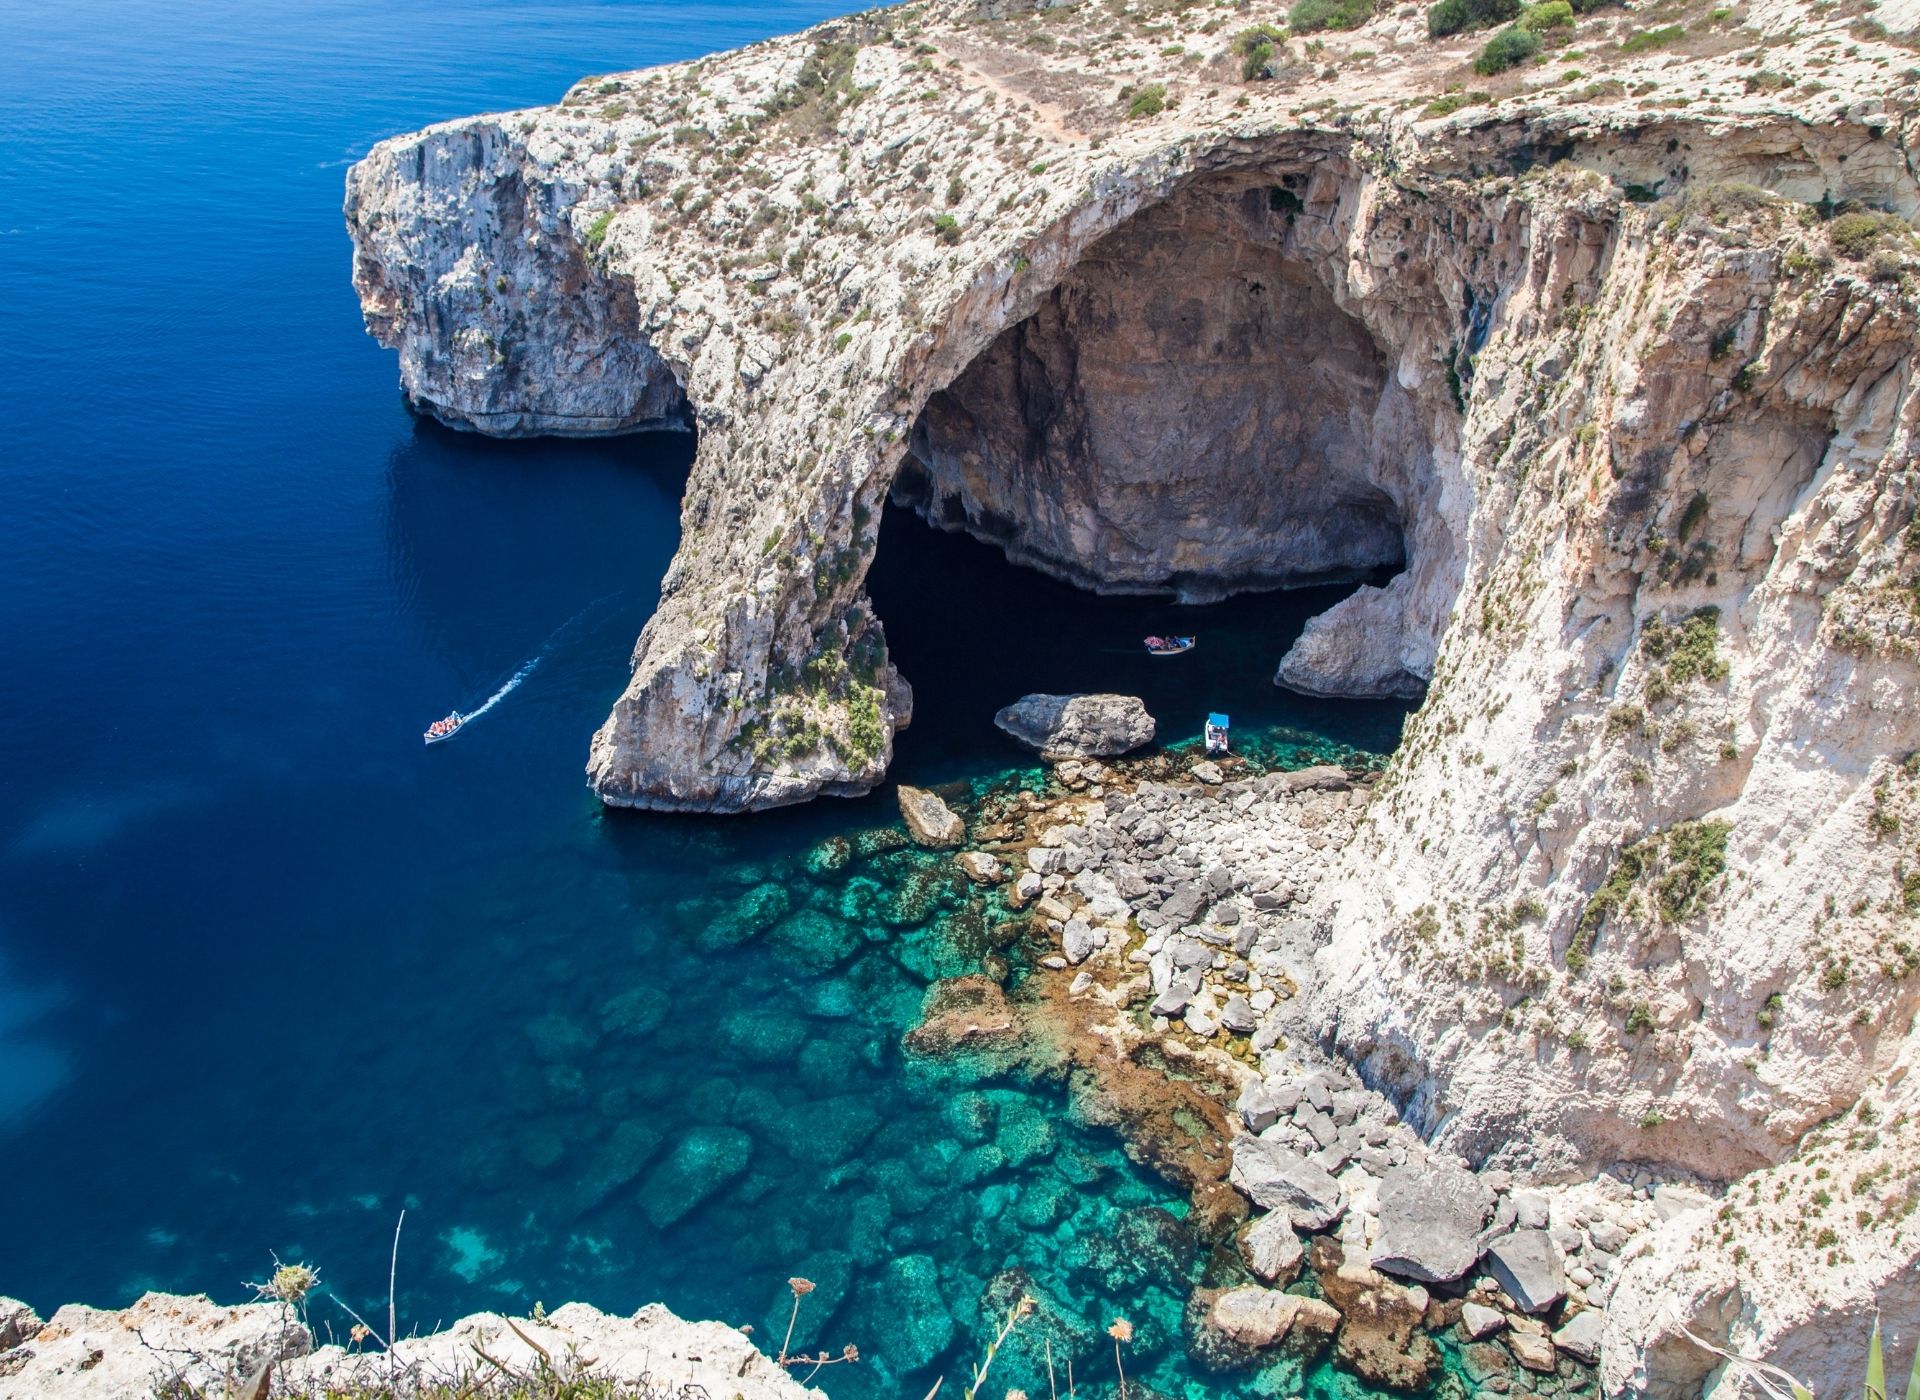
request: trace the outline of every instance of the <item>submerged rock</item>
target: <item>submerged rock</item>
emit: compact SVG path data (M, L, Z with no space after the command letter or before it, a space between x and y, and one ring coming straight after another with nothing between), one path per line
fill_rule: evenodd
M940 1055L962 1050L1010 1050L1019 1037L1021 1029L1002 987L983 976L969 976L939 982L929 989L923 1006L921 1023L905 1036L905 1048L917 1054Z
M754 1148L750 1136L736 1127L706 1126L692 1129L681 1139L668 1159L652 1172L640 1194L641 1209L658 1230L678 1222L747 1169Z
M884 1270L877 1291L888 1303L874 1315L873 1323L878 1329L871 1343L871 1353L892 1375L899 1376L926 1368L952 1344L955 1329L954 1320L943 1299L934 1260L926 1254L916 1254L894 1259Z
M1048 759L1119 756L1152 741L1156 723L1139 698L1112 694L1083 694L1069 695L1031 694L997 712L994 721L999 728Z
M897 797L902 816L914 841L921 846L931 848L946 848L960 845L965 837L965 822L934 792L904 784L898 786Z

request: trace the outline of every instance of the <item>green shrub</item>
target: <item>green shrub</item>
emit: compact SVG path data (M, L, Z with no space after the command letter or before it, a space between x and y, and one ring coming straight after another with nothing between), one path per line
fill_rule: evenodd
M1426 117L1443 117L1470 105L1482 105L1490 99L1490 95L1483 92L1454 91L1445 94L1428 103L1421 113Z
M1905 222L1892 214L1870 211L1843 213L1832 220L1827 227L1829 243L1837 254L1852 261L1862 260L1896 238L1905 244L1912 241L1912 230Z
M1642 30L1630 36L1620 44L1621 51L1630 54L1636 54L1664 48L1680 41L1687 34L1684 26L1677 24Z
M597 252L604 243L614 216L614 210L601 212L589 226L584 236L585 244L590 252Z
M1288 15L1289 26L1295 33L1309 33L1325 30L1351 30L1364 25L1374 14L1373 0L1297 0Z
M1167 89L1163 83L1149 83L1132 93L1127 108L1127 118L1134 119L1156 115L1165 110Z
M1428 11L1428 28L1430 37L1439 38L1462 32L1487 28L1514 20L1522 11L1522 0L1439 0Z
M1510 27L1495 35L1475 57L1473 65L1476 72L1483 75L1493 75L1507 70L1531 58L1539 52L1542 46L1540 37L1518 27Z
M1560 29L1570 29L1574 22L1574 12L1569 0L1544 0L1543 3L1529 5L1521 14L1516 26L1529 33L1541 35Z
M1254 81L1270 76L1270 67L1278 43L1284 39L1285 31L1271 24L1261 24L1241 31L1233 41L1233 51L1242 58L1242 78L1246 81Z
M960 226L954 215L943 213L933 217L932 227L936 237L947 244L954 244L959 241L961 234Z

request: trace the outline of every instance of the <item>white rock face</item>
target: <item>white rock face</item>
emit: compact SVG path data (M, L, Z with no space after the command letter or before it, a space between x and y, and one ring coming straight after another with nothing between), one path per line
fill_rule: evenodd
M1406 604L1412 576L1401 573L1387 588L1363 587L1310 622L1282 660L1275 683L1308 695L1328 696L1419 698L1431 665L1431 638L1407 629Z
M1084 480L1062 483L1059 518L1014 522L1002 537L1089 581L1221 588L1219 524L1171 501L1183 453L1155 453L1150 397L1203 402L1210 366L1223 368L1221 462L1287 461L1232 437L1341 407L1325 449L1369 558L1400 537L1405 572L1319 621L1282 668L1289 684L1340 694L1428 682L1426 699L1366 811L1298 825L1259 792L1239 823L1188 823L1171 802L1142 817L1165 855L1207 847L1269 874L1275 921L1249 969L1304 989L1263 1014L1251 1047L1322 1035L1440 1149L1547 1184L1611 1166L1687 1174L1728 1187L1713 1210L1675 1214L1642 1258L1587 1245L1572 1286L1610 1294L1604 1365L1614 1387L1677 1394L1718 1371L1659 1318L1674 1300L1693 1329L1838 1382L1858 1360L1871 1297L1896 1329L1916 1326L1914 1224L1818 1204L1807 1166L1803 1240L1739 1199L1837 1148L1911 1179L1919 1111L1909 1067L1920 983L1912 834L1920 828L1920 630L1912 603L1916 314L1906 233L1825 218L1837 203L1915 214L1907 52L1796 0L1765 0L1750 18L1770 69L1806 78L1788 95L1750 90L1751 65L1710 53L1618 58L1614 18L1581 18L1590 89L1539 85L1439 122L1422 116L1469 48L1421 44L1294 83L1235 83L1232 62L1168 78L1162 45L1223 54L1196 10L1126 58L1070 16L1043 53L1024 13L863 17L695 64L583 82L556 108L448 124L380 144L350 178L348 212L363 306L423 409L486 432L620 431L690 415L701 433L677 556L621 697L590 749L589 781L609 804L736 812L873 787L912 705L862 587L880 507L917 442L974 530L993 535L995 502L1048 499L1031 468L1064 460L1053 440L1013 477L976 448L1004 431L917 433L929 404L1024 324L1040 361L1072 344L1076 287L1148 327L1137 401L1112 401L1128 366L1106 359L1094 406L1107 466L1167 463L1167 479L1129 482L1124 520ZM1097 274L1181 226L1206 230L1210 308L1236 256L1341 322L1340 380L1318 395L1289 374L1282 402L1252 398L1229 345L1163 333L1182 304L1177 262L1143 259L1140 317ZM1151 965L1155 1012L1219 1029L1209 967L1171 965L1213 903L1200 888L1173 894ZM1166 522L1111 575L1085 566L1122 523ZM1168 81L1168 109L1133 121L1103 96L1119 84ZM1390 43L1399 21L1383 16L1337 45ZM1913 23L1905 0L1880 16L1894 33Z
M1023 744L1038 751L1043 758L1107 757L1125 754L1152 741L1156 723L1138 697L1107 694L1048 695L1034 693L995 713L995 725Z
M581 1357L588 1373L629 1387L670 1372L680 1383L743 1400L821 1400L821 1391L802 1387L736 1330L715 1322L686 1322L654 1304L627 1318L608 1315L584 1304L567 1304L540 1322L483 1314L466 1317L441 1332L402 1341L393 1354L348 1352L335 1345L314 1349L307 1329L278 1304L254 1303L223 1308L204 1297L149 1293L126 1310L106 1311L73 1304L62 1308L37 1333L0 1355L0 1400L149 1400L159 1384L178 1381L210 1394L223 1394L251 1378L263 1363L272 1362L276 1393L337 1385L388 1383L397 1363L402 1378L453 1382L476 1372L477 1348L509 1370L532 1375L540 1361L535 1344L557 1359Z

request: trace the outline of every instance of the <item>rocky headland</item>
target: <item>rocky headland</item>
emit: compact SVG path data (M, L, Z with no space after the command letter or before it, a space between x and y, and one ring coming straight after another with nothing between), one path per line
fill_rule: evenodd
M23 1304L0 1297L0 1400L150 1400L157 1396L322 1396L436 1393L484 1396L517 1383L520 1394L553 1393L561 1380L578 1384L574 1393L624 1393L675 1400L728 1396L743 1400L820 1400L821 1392L801 1385L740 1332L717 1322L686 1322L658 1305L621 1318L575 1302L533 1319L476 1313L432 1334L404 1338L392 1349L319 1342L304 1313L281 1301L259 1301L223 1307L203 1297L149 1293L124 1310L105 1310L68 1304L44 1322Z
M1906 1353L1920 1324L1916 1051L1920 926L1915 479L1915 8L1759 1L1530 14L1547 59L1482 74L1489 31L1432 35L1419 7L1287 16L1248 5L905 5L686 65L583 80L557 107L449 123L380 144L350 175L347 208L365 314L423 413L492 434L697 429L680 550L587 771L609 805L738 812L875 787L912 703L862 586L888 495L1084 587L1191 597L1399 570L1321 616L1275 670L1312 695L1425 695L1389 765L1371 784L1188 768L1174 781L1060 764L1061 806L1019 841L969 834L967 876L1028 900L1062 963L1050 1002L1067 1027L1109 1028L1112 1062L1139 1070L1218 1063L1217 1114L1238 1113L1225 1156L1180 1154L1221 1213L1232 1181L1322 1258L1309 1294L1419 1351L1404 1320L1448 1307L1519 1360L1594 1351L1609 1394L1734 1395L1747 1381L1687 1335L1786 1366L1826 1395L1855 1384L1876 1308ZM1317 1324L1264 1281L1205 1302L1224 1351ZM955 1037L989 1025L978 1003L949 1020ZM1264 1215L1258 1259L1290 1253Z

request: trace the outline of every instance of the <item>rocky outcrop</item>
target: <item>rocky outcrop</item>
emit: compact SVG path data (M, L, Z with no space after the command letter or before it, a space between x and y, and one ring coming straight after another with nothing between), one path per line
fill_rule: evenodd
M909 834L918 845L930 848L946 848L961 845L965 838L965 823L938 794L902 783L897 790L898 804Z
M1156 723L1139 698L1109 694L1050 695L1034 693L1000 710L993 716L996 726L1023 744L1038 751L1043 758L1108 757L1125 754L1152 741Z
M1474 552L1507 517L1488 475L1517 422L1509 361L1586 383L1600 342L1566 307L1593 305L1651 245L1658 219L1624 196L1746 180L1795 200L1861 199L1910 209L1916 196L1890 129L1867 109L1813 125L1707 60L1650 78L1721 104L1721 130L1689 111L1520 91L1494 112L1434 122L1401 98L1414 84L1441 91L1461 49L1407 39L1388 59L1369 28L1361 68L1272 84L1173 79L1173 106L1144 120L1089 94L1080 19L1049 25L1046 53L1029 46L1030 12L981 21L964 7L892 19L883 11L712 60L582 82L555 108L447 124L380 144L350 175L347 211L369 328L400 352L403 381L424 410L483 431L618 431L686 415L700 430L679 555L634 654L633 680L591 748L589 777L610 804L693 810L751 809L874 786L911 704L861 590L880 501L897 484L935 517L1089 585L1209 596L1241 587L1405 565L1389 594L1399 637L1348 654L1323 627L1289 668L1292 684L1402 690L1429 674L1473 556L1475 589L1502 550ZM1298 82L1350 105L1323 120ZM1561 161L1554 177L1517 179L1544 151ZM1221 47L1185 16L1195 54ZM944 206L925 203L934 170L945 171ZM1820 43L1814 23L1781 44Z
M1198 10L1112 40L1104 17L935 7L869 15L697 64L585 81L556 108L449 124L380 144L351 176L348 210L364 307L422 409L482 431L618 431L687 414L700 430L678 554L588 767L609 804L733 812L874 787L912 704L862 586L888 493L1088 586L1209 596L1249 585L1401 565L1398 577L1320 620L1282 666L1282 680L1318 694L1427 687L1424 702L1351 840L1288 825L1221 838L1265 859L1264 837L1307 845L1266 951L1290 959L1303 1006L1233 1006L1211 958L1253 963L1202 870L1155 889L1150 1011L1204 1040L1255 1017L1250 1039L1320 1033L1440 1151L1546 1183L1609 1168L1771 1184L1819 1151L1802 1140L1866 1102L1862 1162L1907 1162L1920 1115L1910 1063L1920 990L1909 834L1920 822L1913 465L1915 307L1910 103L1901 5L1873 19L1767 0L1646 54L1633 11L1580 16L1581 80L1554 63L1513 73L1496 106L1457 91L1472 37L1432 46L1393 14L1275 58L1254 81ZM1838 1378L1863 1344L1815 1316L1860 1317L1876 1292L1905 1309L1916 1240L1815 1208L1800 1251L1726 1206L1669 1219L1653 1252L1630 1262L1594 1241L1570 1268L1609 1288L1608 1375L1656 1394L1718 1374L1654 1302L1676 1302L1691 1331ZM1159 860L1185 849L1166 808L1141 813ZM1851 1269L1786 1266L1827 1231Z
M1315 696L1419 699L1425 688L1425 677L1431 666L1430 640L1408 630L1406 614L1408 579L1404 574L1386 588L1364 586L1326 612L1310 619L1304 631L1284 656L1275 677L1276 683L1301 693Z
M606 1314L584 1304L570 1303L537 1320L486 1314L465 1317L444 1330L400 1341L392 1354L319 1346L293 1310L275 1302L220 1306L205 1298L150 1293L119 1312L68 1304L28 1337L0 1351L0 1400L145 1400L157 1393L238 1394L268 1366L276 1393L303 1394L361 1385L385 1390L399 1377L401 1385L454 1382L473 1375L477 1353L493 1364L486 1376L535 1376L549 1361L564 1373L625 1389L670 1372L678 1384L748 1400L817 1400L821 1392L801 1386L736 1330L716 1322L685 1322L656 1304L627 1317Z
M1485 1245L1481 1235L1494 1206L1494 1192L1477 1175L1443 1159L1406 1163L1387 1172L1377 1189L1378 1232L1372 1246L1371 1263L1376 1270L1425 1283L1446 1283L1459 1279L1478 1261Z

